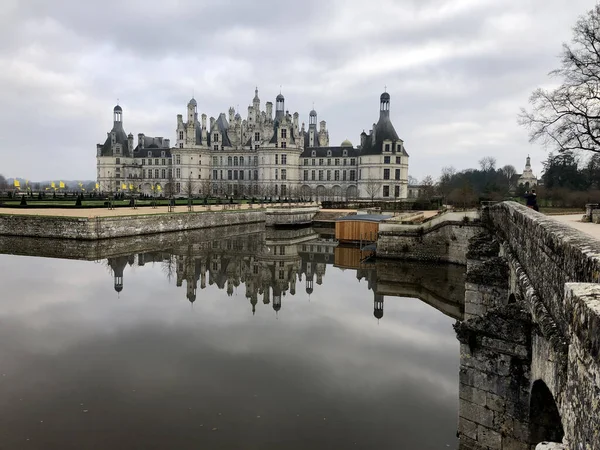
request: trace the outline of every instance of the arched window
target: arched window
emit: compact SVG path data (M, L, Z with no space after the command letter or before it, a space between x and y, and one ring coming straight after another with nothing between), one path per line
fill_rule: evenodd
M234 163L234 166L238 166L238 158L236 155L233 159Z
M229 156L227 161L228 161L227 165L230 166L232 165L232 158L233 157Z
M240 156L239 162L240 166L243 166L244 164L244 157L242 156Z

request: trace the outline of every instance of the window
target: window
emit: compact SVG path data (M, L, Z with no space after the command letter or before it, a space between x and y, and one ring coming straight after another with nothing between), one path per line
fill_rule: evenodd
M330 157L331 155L331 150L328 150L327 152L327 156Z
M147 163L145 161L147 160L143 159L142 158L141 164L144 165Z
M275 169L275 180L278 180L278 169Z
M343 170L343 181L346 181L347 179L347 171L345 170Z
M321 158L319 160L319 166L322 166L324 162L324 160L325 159Z
M254 180L258 180L258 170L254 170Z
M261 140L260 139L260 134L259 132L255 132L254 136L254 140L257 141Z
M319 170L319 175L318 173L319 179L319 181L323 181L323 170Z
M161 162L163 164L161 165L166 165L166 160L164 157Z
M228 180L232 180L233 179L233 175L232 170L228 170L227 173L227 178Z
M182 169L178 168L176 170L176 176L177 178L181 178L181 170Z
M355 158L351 158L350 161L350 165L356 165L356 161Z
M254 148L255 150L259 149L259 144L255 144Z
M183 135L184 134L183 131L180 131L179 134L179 139L182 140L184 138Z
M314 166L316 165L316 160L313 158L311 161L311 165Z
M396 164L401 164L401 158L402 157L398 156L396 158Z
M159 165L160 163L159 164L159 160L157 157L155 160L155 165Z
M220 170L220 179L223 179L223 170Z
M395 169L395 178L396 180L400 180L400 169Z
M172 177L172 169L168 169L168 178L171 179Z
M120 164L120 158L116 158L116 164Z
M287 163L287 156L286 154L282 154L281 157L281 163L282 165L286 165Z
M340 175L339 170L335 170L334 173L334 179L335 181L339 181L340 177Z
M347 155L347 150L343 150L343 156L346 157Z
M176 155L176 164L179 165L181 164L181 155L177 154L179 155Z
M281 148L287 148L286 143L287 142L282 142L281 144Z
M284 196L286 195L287 189L286 185L281 185L281 195ZM285 253L285 247L283 246L281 246L281 255L284 255ZM279 263L283 263L283 261Z
M287 138L287 129L281 129L281 138Z
M213 137L213 142L215 143L219 142L219 136L216 132Z
M152 156L152 152L150 151L148 151L148 155L146 156L151 157Z
M162 174L162 178L165 179L166 179L166 169L162 169L161 174Z
M311 180L314 181L315 181L316 178L315 177L316 173L315 175L315 170L312 170L311 173Z
M383 186L383 197L389 197L389 186Z
M327 181L330 181L331 179L331 170L327 170L327 175L326 173L327 179Z
M394 191L394 197L396 197L396 198L400 197L400 186L395 186Z
M279 159L279 155L277 154L275 154L275 163L277 166Z
M311 153L311 157L313 157L313 159L316 155L316 151L313 150Z
M213 149L213 150L217 151L219 150L219 146L218 144L214 144Z
M384 156L384 164L390 164L390 156Z
M227 160L227 164L228 166L232 166L233 162L233 160L231 156L229 156Z
M179 146L180 149L184 148L183 147L183 143L180 143Z
M258 164L258 157L256 156L254 156L254 166L257 166Z
M157 178L159 178L159 169L155 169L154 173L154 177Z
M308 181L309 177L309 172L308 170L304 170L303 176L303 180L306 181Z
M152 165L152 159L148 159L148 165Z
M148 172L148 178L151 179L152 179L152 169L149 169Z
M281 169L281 179L282 181L287 179L287 173L286 169Z
M181 185L178 181L178 183L176 183L176 192L179 193L181 192Z
M304 165L308 165L309 164L308 160L309 162L308 158L305 158L304 161Z
M383 178L385 180L389 180L390 178L390 169L384 169Z
M334 162L334 165L338 166L339 164L339 160L340 162L339 158L336 158Z
M356 177L356 171L354 170L350 170L350 181L355 181Z
M214 156L216 157L213 157L212 162L213 160L213 164L214 166L218 165L218 157Z
M217 170L213 170L213 180L216 180L218 177L218 172Z
M239 161L237 156L236 155L233 159L233 164L234 166L238 166L238 161Z
M241 170L239 172L239 178L240 180L244 180L244 172L245 171Z
M242 156L240 156L239 161L239 165L242 166L244 165L244 157Z
M389 144L385 144L384 149L384 151L389 152L390 150L390 144L388 143ZM389 186L388 189L389 191Z
M161 151L161 157L165 157L165 151ZM165 164L164 160L162 164L164 165Z
M233 172L233 178L234 180L238 180L238 172L239 171L235 170Z

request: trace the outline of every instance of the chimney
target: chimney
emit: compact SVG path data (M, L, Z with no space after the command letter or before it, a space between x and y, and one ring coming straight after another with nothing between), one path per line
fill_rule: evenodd
M139 133L138 136L138 147L141 149L145 148L144 147L144 135L143 133Z
M273 103L271 102L267 102L266 105L266 115L268 120L272 120L273 107Z

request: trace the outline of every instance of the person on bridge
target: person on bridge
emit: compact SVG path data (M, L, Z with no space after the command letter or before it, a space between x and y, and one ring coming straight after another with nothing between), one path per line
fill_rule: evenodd
M530 193L528 190L525 194L524 198L526 199L526 206L535 210L535 211L539 211L539 208L537 202L537 195L535 189L532 189Z

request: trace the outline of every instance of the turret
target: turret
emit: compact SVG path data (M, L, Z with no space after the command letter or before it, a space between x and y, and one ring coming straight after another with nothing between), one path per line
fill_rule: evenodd
M144 134L142 133L138 133L138 147L141 149L145 148L144 147Z
M364 129L360 136L360 142L361 148L365 146L367 138L367 135Z
M187 107L188 111L188 123L194 123L195 116L197 111L197 103L196 101L193 97L188 103Z
M284 97L281 93L277 95L276 100L276 110L275 119L277 120L281 120L284 116L285 112L285 99Z
M233 123L235 114L235 109L232 107L230 107L228 113L229 111L229 122L232 123Z
M122 108L118 105L116 105L113 110L113 117L115 127L118 124L122 124Z
M268 120L272 120L273 116L273 103L271 102L267 102L266 105L266 117Z
M296 111L293 115L293 126L296 133L298 133L299 129L299 113L297 112Z
M201 118L202 124L201 134L202 140L201 142L203 146L207 146L207 131L206 126L207 118L206 114L202 114Z
M390 103L390 94L386 92L385 92L381 94L380 99L380 118L387 117L389 117Z
M130 151L133 150L134 137L133 134L130 133L128 136L128 146Z

